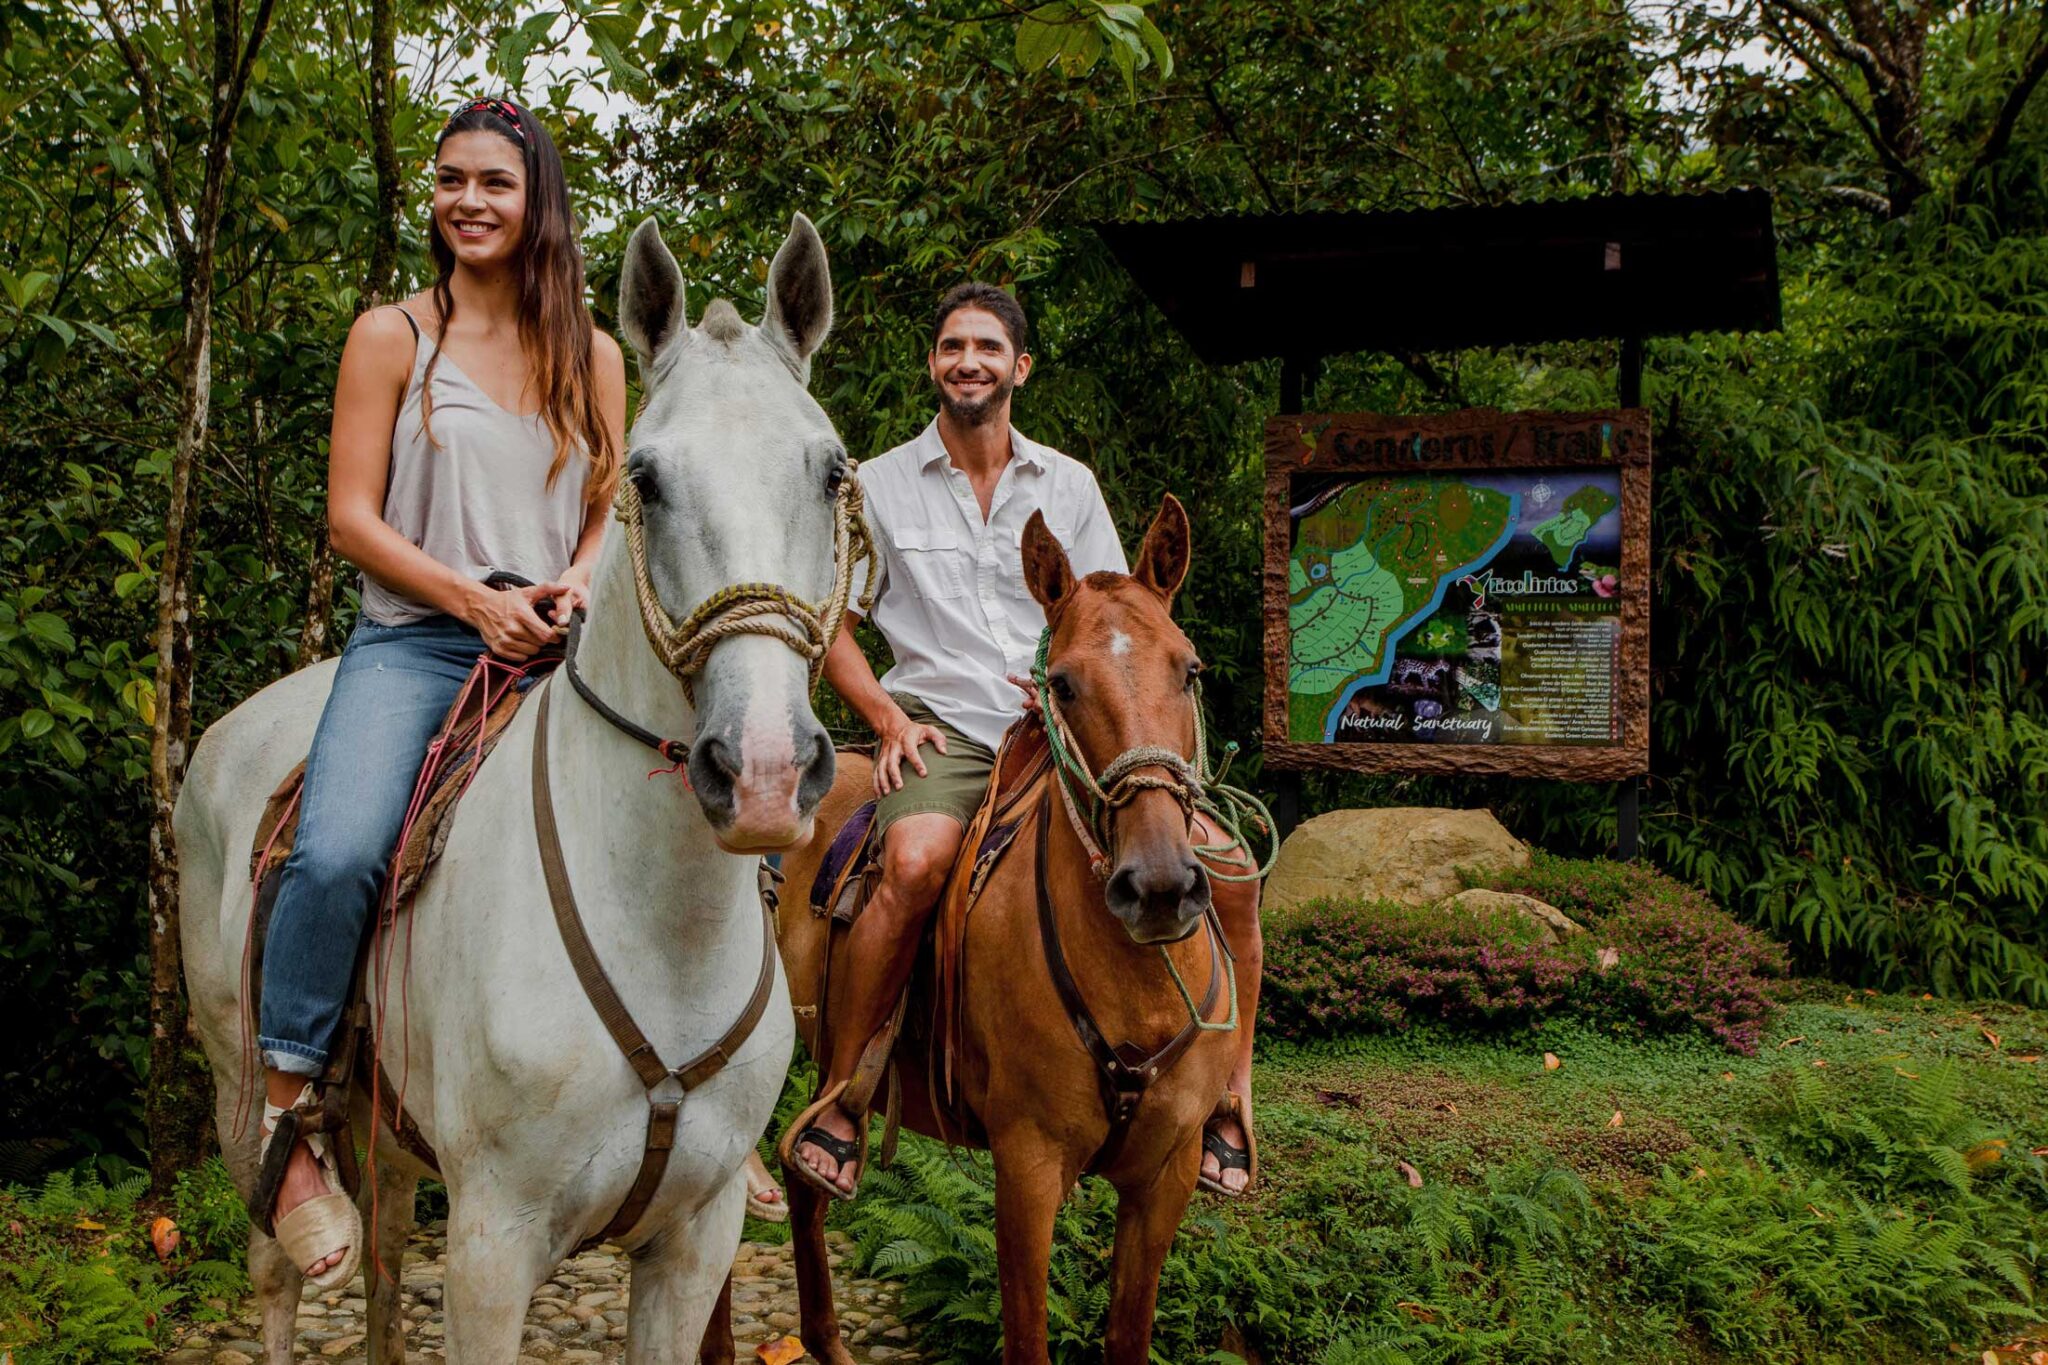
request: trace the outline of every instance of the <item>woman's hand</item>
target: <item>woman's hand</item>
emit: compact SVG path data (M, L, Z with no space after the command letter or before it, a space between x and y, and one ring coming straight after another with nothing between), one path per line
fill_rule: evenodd
M927 769L917 749L928 742L942 755L946 753L945 735L935 727L913 721L898 708L896 712L897 724L881 735L874 768L874 785L878 798L904 786L901 770L902 764L907 761L921 777L927 775Z
M588 607L591 566L580 564L572 566L562 574L557 586L560 590L556 595L553 622L558 633L565 632L575 610Z
M546 583L494 591L479 584L480 593L472 599L468 623L480 632L490 653L514 662L524 661L556 639L556 629L536 612L536 605L544 599L555 598L558 602L575 590L572 584Z

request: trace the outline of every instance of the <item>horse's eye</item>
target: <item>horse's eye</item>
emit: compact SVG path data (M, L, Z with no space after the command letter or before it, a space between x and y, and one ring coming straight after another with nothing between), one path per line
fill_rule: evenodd
M1051 690L1056 698L1063 703L1074 701L1074 691L1068 679L1063 675L1055 674L1050 677L1049 681Z
M631 481L642 504L653 504L660 501L659 481L651 463L637 459L628 463L626 477Z
M828 474L826 487L829 497L837 497L843 488L847 474L847 469L843 460L834 464Z
M1191 691L1196 685L1203 671L1203 665L1198 661L1190 663L1187 667L1184 689Z

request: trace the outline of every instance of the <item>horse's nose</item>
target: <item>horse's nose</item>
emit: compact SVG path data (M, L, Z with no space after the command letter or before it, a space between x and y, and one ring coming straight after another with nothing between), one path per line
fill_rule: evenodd
M812 813L833 781L834 753L822 727L808 713L787 718L779 733L770 733L753 717L709 721L692 748L687 770L703 811L720 843L735 852L768 851L785 848L808 837Z
M1104 894L1108 905L1135 941L1146 944L1178 941L1194 931L1209 906L1211 893L1208 872L1192 853L1182 851L1178 856L1160 859L1128 858L1122 861L1109 878Z
M815 718L806 716L797 727L797 741L795 747L801 769L797 798L799 810L807 817L814 812L832 786L836 772L836 752L829 736ZM809 758L803 757L808 746ZM806 727L810 733L804 734Z

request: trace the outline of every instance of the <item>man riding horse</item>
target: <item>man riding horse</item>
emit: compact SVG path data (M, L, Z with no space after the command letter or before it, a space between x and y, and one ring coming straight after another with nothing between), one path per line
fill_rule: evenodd
M850 1026L832 1034L821 1095L848 1081L905 990L923 934L988 784L1003 733L1036 698L1028 673L1046 617L1026 586L1020 547L1027 522L1039 511L1068 554L1074 574L1127 571L1125 557L1092 471L1075 459L1021 436L1010 424L1012 395L1032 373L1025 314L1012 295L991 285L967 282L951 290L938 306L928 367L941 409L922 434L860 468L866 511L880 566L871 613L896 662L879 681L848 628L828 648L823 675L876 732L874 839L881 847L881 878L849 935ZM1245 1019L1227 1088L1204 1132L1201 1185L1235 1198L1251 1183L1249 1091L1253 1030ZM860 1177L858 1127L866 1117L828 1103L795 1139L799 1175L838 1199L852 1197ZM1259 943L1255 901L1250 913L1225 918L1224 931L1241 950Z

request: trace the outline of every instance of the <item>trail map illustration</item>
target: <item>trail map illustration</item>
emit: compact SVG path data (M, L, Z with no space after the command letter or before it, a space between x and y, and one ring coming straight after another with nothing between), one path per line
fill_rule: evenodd
M1291 499L1292 545L1288 566L1289 686L1288 738L1308 742L1349 741L1611 745L1618 737L1614 675L1619 626L1620 472L1610 468L1448 472L1435 475L1297 475Z

